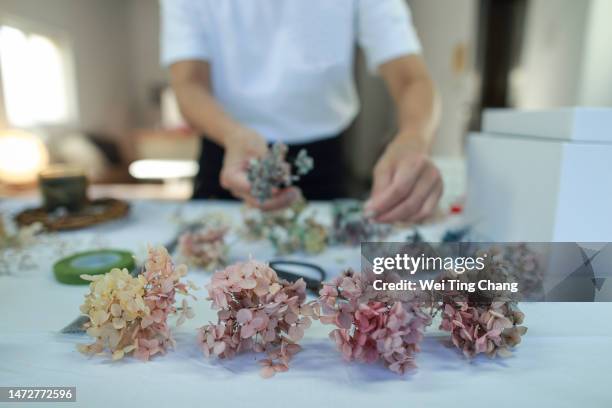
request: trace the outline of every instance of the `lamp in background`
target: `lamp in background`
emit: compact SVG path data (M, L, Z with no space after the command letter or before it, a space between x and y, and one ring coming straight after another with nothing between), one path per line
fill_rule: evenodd
M39 172L47 166L49 161L49 156L46 147L39 137L33 134L21 130L13 129L0 131L0 182L12 186L18 186L32 184L36 182Z

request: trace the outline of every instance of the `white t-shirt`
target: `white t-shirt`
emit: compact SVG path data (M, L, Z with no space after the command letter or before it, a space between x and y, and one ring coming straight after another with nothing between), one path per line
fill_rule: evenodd
M256 131L270 141L283 141L287 143L302 143L336 135L350 124L359 110L359 102L354 81L353 66L356 43L364 50L370 71L374 73L381 64L397 57L420 52L420 44L411 21L410 13L404 0L162 0L162 63L167 66L182 60L206 60L211 67L213 93L224 108L234 119Z

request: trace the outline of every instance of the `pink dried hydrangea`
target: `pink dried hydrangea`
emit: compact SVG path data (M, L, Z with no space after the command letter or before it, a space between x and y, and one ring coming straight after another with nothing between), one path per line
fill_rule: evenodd
M215 273L207 289L213 308L218 309L218 323L203 326L199 332L198 341L206 357L215 356L222 358L230 358L241 351L252 350L256 352L267 352L269 357L260 362L263 366L261 373L265 378L288 369L291 357L301 349L297 343L303 336L305 331L311 324L310 316L314 313L312 306L304 304L306 286L304 281L300 279L294 283L279 279L275 271L266 264L255 261L249 261L231 265Z
M483 353L490 357L500 356L505 357L511 355L510 349L520 343L522 335L526 334L527 328L519 325L524 321L524 315L513 302L493 302L489 304L470 304L466 302L452 302L443 304L442 320L440 328L451 333L452 342L466 357L471 358L478 354Z
M192 231L188 231L182 234L179 239L179 244L180 252L190 264L204 268L209 269L225 264L227 251L227 246L224 239L227 232L228 228L224 226L210 226L205 225Z
M528 329L521 325L524 320L524 315L518 307L515 294L508 290L486 290L480 289L477 283L481 281L488 281L494 283L512 283L515 278L514 274L515 268L504 258L505 254L497 249L491 249L482 269L475 269L460 273L450 270L446 271L441 278L442 281L450 279L474 285L474 290L447 290L442 292L437 300L438 309L442 311L442 319L440 328L450 332L452 344L464 353L466 357L471 358L478 354L484 354L492 358L496 356L505 357L511 355L511 349L520 343L522 337ZM524 258L526 263L531 262L528 258ZM480 256L487 253L483 251Z
M338 326L330 334L330 338L334 340L339 350L347 361L354 360L369 363L373 363L380 360L392 371L402 374L407 370L415 367L414 354L420 350L419 344L423 338L425 327L431 323L430 316L422 312L415 302L405 302L381 296L377 298L371 291L363 292L364 283L360 274L349 270L322 287L319 298L321 322Z
M187 271L185 265L174 266L166 248L149 248L148 258L144 268L144 272L136 277L131 276L126 269L113 269L108 274L94 276L82 275L82 278L91 281L90 293L86 295L84 304L80 308L81 312L89 316L90 320L85 326L89 335L95 338L95 343L78 345L79 350L86 354L98 354L108 350L112 353L112 360L120 359L128 354L145 361L175 345L167 320L169 315L176 314L175 293L188 294L188 285L180 281ZM177 324L181 324L185 318L192 317L192 312L183 298L181 312Z

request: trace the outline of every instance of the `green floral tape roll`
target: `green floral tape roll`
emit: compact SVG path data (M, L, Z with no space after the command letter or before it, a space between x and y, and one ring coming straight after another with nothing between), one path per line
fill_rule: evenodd
M83 284L90 283L80 278L81 274L95 275L107 273L114 268L125 268L131 271L135 268L134 256L131 252L118 250L106 249L100 250L81 252L60 260L54 264L53 269L55 277L59 282L76 285Z

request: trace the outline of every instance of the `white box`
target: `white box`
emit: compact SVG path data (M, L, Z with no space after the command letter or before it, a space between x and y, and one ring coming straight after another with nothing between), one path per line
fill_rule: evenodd
M612 108L591 108L577 107L575 108L563 108L548 110L487 109L484 114L482 128L483 133L490 133L574 141L597 142L607 142L612 143Z
M554 242L571 241L612 242L612 109L597 109L579 108L542 111L493 110L485 112L483 132L471 134L468 141L468 179L466 216L474 225L474 232L483 239L502 242L507 241Z

